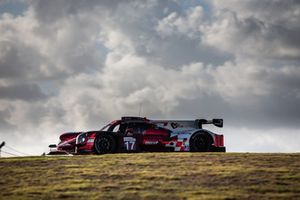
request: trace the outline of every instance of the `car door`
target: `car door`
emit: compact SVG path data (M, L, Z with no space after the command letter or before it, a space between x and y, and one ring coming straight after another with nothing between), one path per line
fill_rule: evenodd
M144 127L143 123L139 122L129 122L121 126L124 135L123 140L124 147L125 151L130 152L137 152L141 150L141 145L143 140L143 136L142 134Z

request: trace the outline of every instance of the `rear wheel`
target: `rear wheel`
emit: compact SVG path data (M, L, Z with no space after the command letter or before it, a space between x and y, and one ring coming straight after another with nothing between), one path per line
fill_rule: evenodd
M212 143L209 135L208 134L199 132L200 133L195 133L190 139L190 151L195 152L204 152L208 151L211 144Z
M114 139L111 135L103 134L102 136L101 134L96 137L94 145L95 151L98 154L114 153L116 148L116 143Z

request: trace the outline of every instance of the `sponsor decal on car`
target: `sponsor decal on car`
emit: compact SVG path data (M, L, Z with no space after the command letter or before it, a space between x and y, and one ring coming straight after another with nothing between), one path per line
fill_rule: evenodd
M155 145L159 143L158 141L144 141L144 144L149 145Z

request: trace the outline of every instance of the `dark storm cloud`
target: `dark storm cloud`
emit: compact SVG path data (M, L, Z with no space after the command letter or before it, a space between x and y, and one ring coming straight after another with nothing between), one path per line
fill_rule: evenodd
M300 119L299 113L300 111L299 106L294 106L298 104L297 99L288 97L285 93L280 95L273 95L263 99L261 99L255 105L251 104L246 101L239 105L235 105L224 101L222 97L215 95L204 95L199 98L191 100L181 100L181 101L173 116L179 119L183 116L186 118L223 118L225 128L232 127L239 129L243 128L256 129L263 131L270 129L276 129L286 127L293 129L297 129L299 127Z
M9 124L9 120L8 120L11 116L10 110L8 108L4 110L0 110L0 124L1 130L0 128L1 134L6 134L6 133L11 131L15 129L16 127L10 123Z
M18 44L18 46L15 42L7 41L0 41L0 78L11 78L15 77L26 76L26 74L31 72L31 67L35 65L37 65L38 58L33 49L26 47L21 44Z
M24 65L20 61L17 53L18 49L12 47L6 42L1 42L0 50L1 54L0 67L0 75L3 79L3 77L9 77L16 76L21 73L22 73L22 67L20 70L20 66ZM24 69L23 73L25 71Z
M72 15L76 15L81 13L82 12L90 11L94 9L99 6L105 8L101 11L104 12L110 11L118 6L121 2L122 1L114 0L100 0L102 1L94 0L85 1L77 0L66 0L62 1L58 0L33 0L32 2L33 10L34 8L36 18L42 22L43 23L53 23L66 17L71 17Z
M0 86L0 99L4 99L17 100L15 99L21 100L32 101L44 99L46 98L46 95L41 91L40 87L34 84L22 84L22 85L2 86Z

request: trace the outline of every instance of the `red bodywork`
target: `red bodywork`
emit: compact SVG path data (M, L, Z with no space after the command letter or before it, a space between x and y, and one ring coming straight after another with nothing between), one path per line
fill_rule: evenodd
M188 127L184 129L184 127L180 126L180 122L170 121L171 122L165 121L159 125L160 122L156 121L152 121L145 118L133 117L124 117L120 120L115 120L98 131L80 132L75 132L65 133L60 136L60 141L55 151L52 151L52 154L64 152L70 154L86 154L84 153L92 154L96 153L95 148L95 141L98 135L105 134L111 134L115 140L116 146L114 152L128 152L151 151L190 151L190 137L198 132L205 133L211 140L211 144L209 147L208 151L220 151L225 152L224 141L223 135L219 135L206 130Z

